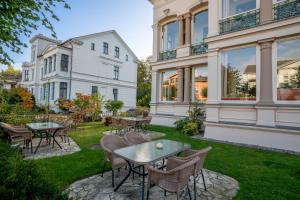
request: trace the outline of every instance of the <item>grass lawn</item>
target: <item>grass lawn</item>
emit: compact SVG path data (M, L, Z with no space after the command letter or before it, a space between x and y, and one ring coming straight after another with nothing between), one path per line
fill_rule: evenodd
M240 185L240 190L236 199L300 199L300 156L291 155L236 146L205 141L194 140L185 135L181 134L173 128L162 127L158 126L151 126L150 129L156 131L166 133L165 138L185 142L191 144L193 149L199 149L208 146L212 146L213 150L209 154L205 164L205 168L228 175L239 181ZM45 159L35 161L42 169L46 177L56 184L63 190L69 186L72 182L101 172L104 155L101 150L91 150L90 147L94 144L98 144L103 132L109 129L100 123L87 123L80 126L80 130L71 132L71 136L80 146L82 150L74 154L65 156Z

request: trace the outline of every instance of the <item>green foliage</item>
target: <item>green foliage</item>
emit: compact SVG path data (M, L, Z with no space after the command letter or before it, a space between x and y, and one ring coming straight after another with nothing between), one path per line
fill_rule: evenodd
M100 114L102 113L102 109L104 101L103 100L103 96L101 94L97 93L95 94L93 94L91 98L90 102L93 108L91 111L91 117L93 122L97 120L98 119Z
M203 97L207 97L208 95L208 88L206 87L201 90L201 94Z
M29 38L33 30L38 30L40 24L47 29L51 31L52 36L56 38L56 34L52 25L51 20L55 20L58 21L59 19L52 10L56 5L62 4L66 8L70 8L68 4L63 0L6 0L2 0L0 4L0 10L1 14L0 23L0 63L4 64L8 64L14 61L9 54L8 56L8 50L15 53L22 53L21 48L27 47L26 43L21 41L25 38L22 37L24 36Z
M108 111L113 113L113 116L116 116L118 111L121 110L124 104L122 101L120 101L108 100L105 105L105 109Z
M35 114L37 114L37 113L31 110L25 109L21 106L18 104L14 105L0 104L0 121L1 121L14 125L24 125L28 123L33 122L35 118Z
M300 88L300 67L299 65L294 76L291 81L291 84L293 88Z
M148 60L144 61L140 61L138 64L137 75L137 105L140 106L145 107L149 107L149 106L151 99L151 70L150 65Z
M205 113L202 109L199 104L194 104L192 110L189 111L189 116L183 119L179 120L175 122L176 129L185 134L191 135L195 135L200 133L203 125L203 121L204 119Z
M24 160L18 152L0 141L0 147L1 151L0 158L0 193L1 199L6 200L16 199L20 200L35 199L52 199L57 200L68 199L66 195L62 195L58 188L49 182L40 171L36 164L32 161L28 161Z

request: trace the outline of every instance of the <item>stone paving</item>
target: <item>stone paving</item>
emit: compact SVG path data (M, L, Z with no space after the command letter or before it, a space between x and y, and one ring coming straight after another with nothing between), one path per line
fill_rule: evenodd
M165 134L160 132L150 131L146 131L145 133L139 132L137 132L147 140L151 140L163 137L167 134ZM107 131L102 134L108 135L106 134L115 134L116 131L114 130L112 131Z
M106 172L102 178L100 174L75 182L65 191L69 194L70 198L78 199L91 200L120 200L139 199L141 194L141 179L136 175L133 181L132 176L121 186L117 192L114 192L111 183L111 172ZM207 187L207 191L204 191L204 188L201 176L197 179L197 199L210 200L214 199L219 200L223 199L225 200L232 199L237 193L239 189L239 183L234 179L230 177L205 169L204 174L206 182ZM152 187L150 191L150 195L149 199L162 199L171 200L176 199L176 194L167 193L165 198L163 190L158 187ZM116 171L117 176L115 180L116 186L126 174L127 171L123 168L118 174ZM186 190L180 194L180 199L190 199ZM194 193L192 189L192 197L194 200ZM190 184L190 188L193 188L191 180Z
M22 149L22 151L24 155L26 160L37 159L48 158L50 157L66 155L74 153L80 151L80 147L70 138L70 144L69 146L68 142L61 141L63 140L59 137L56 137L56 139L62 147L62 149L60 149L56 143L54 146L54 148L52 148L52 142L51 145L48 145L46 139L43 139L41 144L36 154L33 153L32 154L30 149ZM34 152L36 147L38 144L40 139L38 138L34 138L33 141L33 152Z

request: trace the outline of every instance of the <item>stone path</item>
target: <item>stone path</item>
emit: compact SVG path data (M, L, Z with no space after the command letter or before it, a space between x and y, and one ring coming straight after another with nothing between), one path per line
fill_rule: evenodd
M52 146L52 142L50 146L47 143L45 139L44 138L36 154L32 153L31 153L30 149L23 149L22 151L25 157L25 159L29 160L34 159L48 158L50 157L66 155L74 153L80 151L80 147L70 138L70 146L69 144L62 141L60 137L57 137L56 139L62 147L62 149L60 149L56 143L53 149ZM40 139L38 138L34 138L33 141L33 153L35 150L36 146L37 146Z
M117 192L113 192L113 189L111 185L111 172L106 172L102 178L100 174L75 182L71 185L66 191L71 198L88 200L120 200L139 199L141 194L140 180L136 174L134 181L131 177L121 186ZM205 193L204 189L201 176L197 179L197 199L210 200L214 199L219 200L223 199L225 200L232 199L237 193L239 189L239 183L234 179L230 177L205 169L204 172L207 187L207 191ZM176 195L169 193L168 192L165 198L163 190L158 187L152 187L150 191L150 199L164 199L171 200L176 199ZM117 176L114 183L118 184L125 175L127 171L123 168ZM180 199L190 199L186 190L180 195ZM194 194L192 190L192 199ZM192 188L192 181L190 182Z

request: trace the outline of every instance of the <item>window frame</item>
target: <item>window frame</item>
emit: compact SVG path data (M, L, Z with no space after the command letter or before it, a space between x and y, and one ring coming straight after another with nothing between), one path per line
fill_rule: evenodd
M113 79L115 80L119 80L120 71L120 67L118 66L114 66L114 75Z
M95 51L95 43L93 42L91 42L91 50L94 51Z
M128 61L129 61L129 55L127 53L126 56L125 60Z
M103 42L103 54L108 55L109 55L109 44L107 42Z
M68 83L66 82L60 82L59 85L59 98L62 98L67 99L68 95ZM66 90L66 97L62 97L62 94L61 96L62 89ZM65 87L62 87L63 84L65 84Z
M195 71L197 70L194 70L198 67L205 68L207 68L207 73L208 71L208 64L201 64L199 65L193 66L191 71L192 75L191 86L191 92L190 90L191 98L192 102L197 103L204 103L208 101L208 94L205 101L200 101L196 100L195 95Z
M64 72L68 72L69 70L69 60L70 56L66 54L61 54L60 70L60 71ZM66 62L67 64L68 65L63 67L63 62ZM65 60L61 59L64 57L68 59ZM66 70L63 69L67 68L66 69Z
M120 48L117 46L115 46L115 58L120 58Z
M55 98L55 82L52 82L51 86L52 84L51 93L51 100L54 100Z
M29 80L29 69L25 69L27 70L24 70L24 82L28 82Z
M161 25L160 35L161 33L160 41L161 39L160 44L160 52L170 51L175 50L179 47L179 36L180 38L179 31L180 33L179 28L179 21L176 19L173 19L169 20ZM172 49L165 49L164 38L165 38L164 33L164 27L167 26L167 25L172 23L176 23L177 22L178 24L178 34L177 43L178 43L176 47Z
M208 10L208 9L206 6L205 9L202 9L198 11L193 14L192 14L191 18L192 16L191 25L191 45L196 45L200 43L196 43L195 40L195 17L199 14L205 12L207 12L209 15ZM209 20L208 22L208 29L209 27ZM203 37L203 43L204 41L205 37L204 39Z
M253 105L257 104L260 100L260 86L261 66L261 56L260 45L255 43L255 44L242 45L237 47L226 48L219 51L218 54L218 72L217 70L219 82L218 87L219 87L218 96L218 100L220 103L229 104L240 104ZM222 52L240 49L245 48L249 48L251 47L255 47L256 49L256 100L250 101L244 100L222 100L222 62L221 64L222 58L221 59Z
M98 88L99 90L98 86L92 85L91 90L91 95L93 95L99 93L99 92ZM96 92L92 92L94 91L94 88L96 88Z
M176 71L176 72L178 76L178 72L176 68L172 68L168 69L165 69L159 72L160 73L159 84L159 102L164 103L172 104L173 102L174 104L177 103L179 102L176 100L172 101L168 100L163 100L163 73L167 71L174 71L172 70ZM176 99L178 95L178 91L176 91L176 97L175 97ZM178 85L176 85L176 90L178 90Z
M51 55L49 58L46 58L49 60L48 65L49 63L48 69L48 73L52 73L53 59Z
M118 92L119 94L118 88L113 88L113 99L114 101L118 101ZM116 91L116 92L115 93L115 91ZM116 95L116 96L115 97L115 95Z
M272 80L273 84L272 88L273 92L273 100L275 104L281 105L285 104L286 106L287 104L294 105L298 105L300 104L300 100L289 100L291 101L283 100L278 100L277 89L277 80L278 82L277 73L277 46L278 42L294 40L300 40L300 36L293 36L295 37L291 37L275 40L272 45Z
M254 11L258 9L260 9L260 1L262 0L256 0L256 8L243 12L242 12L238 14L233 15L225 17L223 17L223 0L219 0L219 6L220 4L219 9L220 7L219 12L219 20L222 20L237 16L248 12Z

